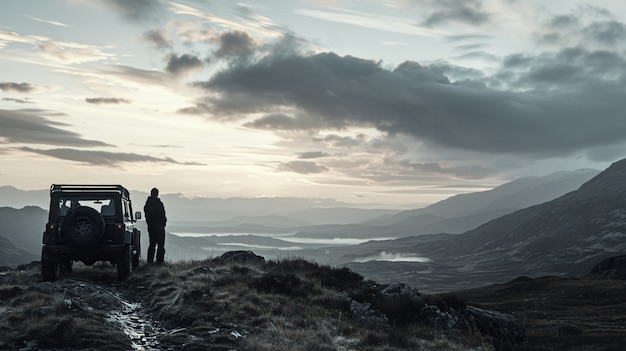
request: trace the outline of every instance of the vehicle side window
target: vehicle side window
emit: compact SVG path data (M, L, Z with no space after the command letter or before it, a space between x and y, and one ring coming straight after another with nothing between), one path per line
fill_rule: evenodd
M69 201L66 199L60 199L59 204L59 216L65 216L70 208L69 204L67 202Z
M123 201L124 205L123 212L124 210L124 219L126 220L130 220L130 216L129 205L128 201Z

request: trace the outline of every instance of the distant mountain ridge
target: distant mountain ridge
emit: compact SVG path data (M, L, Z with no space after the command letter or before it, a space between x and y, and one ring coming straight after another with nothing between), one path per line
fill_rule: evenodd
M359 204L347 203L331 199L315 198L281 197L238 197L224 198L196 197L190 198L178 193L168 193L162 192L160 196L165 204L168 217L176 221L193 222L215 222L232 220L236 225L245 223L250 224L267 225L270 216L281 216L289 218L293 222L290 226L296 225L295 220L302 221L297 225L334 224L343 224L359 222L386 214L395 214L401 210L387 208L381 204ZM20 190L10 185L0 186L0 207L6 206L18 209L27 206L36 206L47 209L49 205L49 190ZM131 196L135 210L142 210L148 194L140 191L130 190ZM268 217L256 219L254 217Z
M525 177L517 179L487 191L456 195L423 208L412 210L403 211L393 216L389 216L379 220L374 219L367 222L368 224L387 225L413 226L414 232L420 234L428 234L441 232L457 234L472 229L488 221L523 208L545 202L577 189L587 181L597 175L601 171L589 169L582 169L569 172L563 171L540 177Z
M14 266L28 262L34 261L39 259L39 257L31 253L25 251L17 247L8 239L0 235L0 267L9 267Z
M572 172L561 172L545 177L522 178L485 192L458 195L425 208L400 212L396 210L353 208L340 207L338 202L310 199L285 198L281 199L185 199L176 194L164 195L169 220L167 230L176 233L269 233L292 234L298 238L347 238L368 239L397 238L428 234L447 233L457 234L514 211L520 204L539 201L556 193L561 195L571 188L578 186L600 172L591 170L580 170ZM18 210L11 208L0 208L0 234L11 241L19 249L38 256L41 249L41 235L47 219L47 210L31 206ZM171 256L183 260L182 253L193 252L196 256L208 252L204 248L215 246L221 250L224 246L221 242L197 241L193 250L184 248L195 240L186 238L172 238L176 249L181 255ZM133 194L135 210L141 210L143 199L141 195ZM309 224L324 221L325 217L329 223L344 222L348 219L363 222L350 224ZM239 213L239 215L211 223L210 218L222 216L229 213ZM286 212L284 216L264 213L273 213L279 209ZM259 238L259 246L267 246L268 242ZM17 197L21 192L9 186L8 191L14 191ZM143 236L142 241L147 242L147 231L142 230ZM209 212L215 208L220 208L220 214ZM0 191L5 191L8 187L0 187ZM337 255L331 259L348 256ZM250 240L245 245L254 245ZM346 247L346 253L353 251ZM45 192L46 202L49 195ZM140 228L144 222L138 222ZM259 213L258 208L265 208ZM177 216L184 214L182 219Z
M390 243L386 247L396 247L396 252L426 257L433 261L420 265L419 269L427 274L406 273L410 270L416 272L416 265L402 268L398 265L386 264L386 270L399 269L418 282L427 281L440 288L452 276L465 276L469 285L503 282L520 275L538 276L545 275L576 275L588 273L593 265L607 257L626 252L626 159L614 163L582 185L579 189L547 202L522 209L490 221L474 229L453 237L445 236L440 240L424 241L418 237L402 239L402 245ZM344 261L352 260L356 256L370 253L372 249L365 244L361 252L353 248L348 256L344 256ZM362 272L369 269L377 279L376 270L372 264L359 266L349 265L353 269ZM385 245L376 245L377 250L384 249ZM451 288L459 288L461 284Z
M39 190L22 190L12 186L6 185L0 187L0 207L10 207L19 209L28 206L36 206L47 209L49 204L49 190L45 189Z
M545 203L520 210L489 222L472 231L466 233L460 242L467 251L483 251L483 255L489 252L496 257L501 248L509 247L509 262L516 264L524 262L528 268L534 266L548 273L552 270L556 273L577 274L588 272L592 265L602 258L626 251L626 158L613 164L584 184L577 190ZM450 247L449 254L461 253L458 248Z
M38 256L41 252L42 240L42 236L48 217L48 211L35 206L27 206L21 209L17 209L9 207L0 207L0 236L4 237L14 244L16 248ZM23 261L19 263L27 263Z

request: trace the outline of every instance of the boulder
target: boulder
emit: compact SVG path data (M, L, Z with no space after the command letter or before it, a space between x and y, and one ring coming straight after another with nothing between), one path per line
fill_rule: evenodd
M459 326L458 321L458 316L454 316L448 312L442 311L436 306L432 305L427 305L420 310L418 315L420 320L436 329L441 330L449 330L457 328Z
M350 310L352 318L366 325L372 326L383 325L387 325L388 321L386 317L382 315L372 308L371 304L367 303L361 303L355 300L351 300L350 305Z
M621 255L619 256L614 256L603 260L597 264L591 269L590 274L600 274L608 276L613 278L620 279L626 279L626 255Z
M516 349L516 346L526 343L526 332L524 327L518 322L514 316L495 311L483 309L471 306L466 306L466 312L469 323L477 328L481 334L491 336L495 347L498 349Z
M419 319L418 315L421 309L425 307L426 304L418 292L405 284L392 284L381 290L380 299L376 303L378 310L386 315L388 319L392 321L396 324L401 324L414 322Z
M254 264L260 264L265 262L265 257L257 255L251 251L240 250L242 251L232 251L226 252L220 256L214 258L214 261L220 263L231 263Z

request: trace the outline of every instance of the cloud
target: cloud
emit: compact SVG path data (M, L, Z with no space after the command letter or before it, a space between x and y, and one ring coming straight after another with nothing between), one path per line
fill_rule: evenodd
M211 94L204 98L204 108L217 116L244 116L249 113L267 112L269 116L252 122L251 126L301 128L307 126L280 115L280 111L288 108L316 122L308 128L343 128L359 126L372 127L389 134L406 134L422 141L457 149L499 154L520 154L548 157L573 154L586 148L612 144L626 140L626 119L621 117L626 107L626 100L622 98L626 92L626 64L623 57L610 52L569 49L550 54L510 56L495 75L482 77L474 72L464 80L454 81L447 74L459 75L460 69L449 66L424 66L414 62L405 62L392 69L386 69L378 62L330 53L302 56L270 56L250 65L232 67L216 74L208 81L195 83ZM489 88L492 83L497 83L502 89Z
M395 33L431 37L438 37L447 34L446 32L439 30L416 25L413 21L407 21L406 18L378 15L374 15L370 13L355 11L344 9L340 11L323 10L303 9L295 9L295 13L301 15L318 19L352 25Z
M166 71L175 76L183 76L187 75L192 72L198 70L202 68L204 64L200 59L193 55L187 54L179 55L175 54L171 54L167 56L167 62Z
M29 16L29 18L33 20L38 22L47 24L60 27L70 27L69 25L56 21L48 20Z
M57 61L64 63L69 63L73 64L103 60L115 56L111 54L104 53L100 47L72 42L66 41L49 40L43 41L37 47L47 56Z
M350 148L359 146L363 145L365 141L365 137L361 134L356 137L335 135L336 134L330 134L320 138L314 138L314 140L319 141L326 143L329 147L344 148Z
M295 118L282 114L271 114L255 120L251 122L245 123L244 126L251 128L257 129L278 130L297 130L301 128Z
M43 155L59 159L77 162L79 163L97 166L104 166L111 167L126 163L148 162L149 163L165 163L183 165L202 165L198 163L181 163L168 157L162 158L131 153L118 153L103 151L79 150L75 149L63 148L46 150L23 147L20 150L27 152Z
M329 127L325 121L320 119L317 119L313 116L301 116L293 117L280 113L267 115L244 124L245 127L256 129L268 130L299 131L304 130L323 129ZM208 108L206 109L210 110L212 109Z
M21 35L19 34L14 32L0 31L0 43L4 41L9 42L13 42L30 44L34 44L41 40L41 38L40 37L32 36Z
M214 28L208 28L197 22L189 22L177 20L169 22L166 30L170 30L174 33L172 37L186 45L192 45L196 43L213 43L218 31Z
M115 57L113 54L109 54L104 52L102 47L91 45L82 44L70 41L56 40L41 36L29 35L23 35L13 32L6 32L0 31L0 48L6 42L29 44L38 47L41 52L44 56L56 61L63 63L75 64L79 63L99 61Z
M580 48L567 48L555 53L531 56L532 55L511 55L505 59L503 68L507 73L502 82L511 86L527 90L531 89L536 91L573 90L589 89L596 85L606 88L610 85L617 84L626 78L626 59L615 53L603 50L590 51Z
M0 140L4 138L4 142L11 143L40 144L49 145L90 147L97 146L110 146L107 144L99 141L83 139L79 134L58 128L55 126L69 126L66 124L52 121L43 117L48 112L41 110L0 110Z
M317 164L318 163L307 161L292 161L288 162L279 164L279 169L284 171L288 171L303 174L310 174L321 173L329 171L329 168L325 166Z
M112 104L128 104L132 102L131 100L120 98L87 98L84 100L88 103L97 105Z
M605 21L593 23L583 29L583 33L592 40L609 46L626 41L626 27L623 23L612 20L610 21Z
M246 60L253 55L255 49L259 46L251 36L247 32L241 31L227 31L220 34L215 40L218 44L218 48L215 53L216 58L236 59L237 61L242 60Z
M4 82L0 82L0 90L7 92L12 92L27 93L34 92L37 88L37 87L29 83L24 83Z
M143 39L152 44L155 48L160 49L164 49L171 48L172 45L171 40L167 34L164 30L151 30L143 34Z
M139 20L143 21L151 19L157 18L165 8L163 1L159 0L101 0L99 1L119 14L124 18L133 21Z
M145 70L123 65L103 65L98 68L100 73L116 76L128 80L149 85L165 85L172 78L167 74L159 71L151 70Z
M490 168L479 165L461 166L446 166L438 162L422 163L414 163L409 161L405 161L401 163L411 170L424 174L431 174L459 179L483 179L493 174L495 170Z
M419 8L427 13L427 18L423 21L424 25L429 27L443 25L453 22L478 26L490 21L492 15L483 9L483 4L482 0L411 0L414 4L419 6Z
M302 159L306 159L321 158L331 156L330 154L325 152L319 151L313 151L309 152L304 152L300 154L299 153L299 158Z
M2 98L2 101L10 101L18 103L26 104L27 103L32 103L34 102L27 99L23 99L7 98Z
M542 23L537 26L536 35L538 44L553 46L561 48L568 47L584 47L590 50L595 49L601 49L613 51L619 47L623 48L626 44L626 25L618 20L608 11L590 6L579 6L575 10L568 14L561 14L550 17Z
M198 22L205 23L211 23L212 27L223 29L230 31L242 31L250 33L256 37L269 38L277 38L289 31L275 23L270 19L253 12L250 6L237 4L238 16L238 20L232 20L217 16L209 12L205 12L193 7L174 2L170 2L168 5L171 11L177 15L191 16L194 17L193 22L177 22L176 25L187 32L183 34L186 42L207 42L207 39L212 40L215 30L209 30L197 25Z

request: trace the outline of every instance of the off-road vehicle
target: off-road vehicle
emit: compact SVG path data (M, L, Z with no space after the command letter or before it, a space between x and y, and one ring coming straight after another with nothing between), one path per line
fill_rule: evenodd
M71 272L73 261L80 261L87 265L92 265L98 261L108 261L117 267L118 280L123 280L138 266L141 254L140 231L135 228L134 224L141 216L141 212L133 213L129 191L121 185L61 185L53 184L50 189L50 197L49 218L43 234L43 244L41 260L41 273L44 281L55 281L61 272Z

